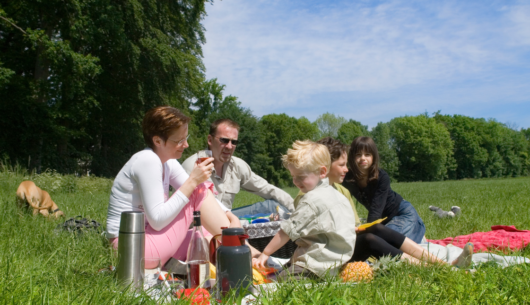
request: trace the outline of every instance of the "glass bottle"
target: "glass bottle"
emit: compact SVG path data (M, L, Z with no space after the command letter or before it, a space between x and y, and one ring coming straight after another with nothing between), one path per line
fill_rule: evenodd
M188 288L194 289L198 287L201 288L209 288L210 282L209 251L207 239L204 237L201 224L200 213L198 210L193 213L194 217L194 226L187 254L187 264L188 284Z

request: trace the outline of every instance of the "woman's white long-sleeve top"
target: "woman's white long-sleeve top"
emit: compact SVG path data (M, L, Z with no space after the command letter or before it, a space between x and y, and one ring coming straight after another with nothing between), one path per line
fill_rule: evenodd
M141 211L145 213L147 223L156 230L161 230L171 222L190 200L179 189L189 176L176 159L171 159L162 165L160 158L150 148L146 149L134 154L117 175L112 186L108 209L107 222L107 238L118 237L121 213L125 211ZM168 199L169 184L177 191Z

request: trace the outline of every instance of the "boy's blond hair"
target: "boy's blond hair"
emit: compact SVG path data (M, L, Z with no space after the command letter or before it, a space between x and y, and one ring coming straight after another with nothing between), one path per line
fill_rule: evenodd
M287 154L282 156L283 165L287 168L290 164L297 169L309 172L319 172L321 166L325 166L328 171L329 171L331 164L331 160L329 152L326 146L314 142L309 140L301 141L298 140L293 143L292 150L291 148L287 150Z

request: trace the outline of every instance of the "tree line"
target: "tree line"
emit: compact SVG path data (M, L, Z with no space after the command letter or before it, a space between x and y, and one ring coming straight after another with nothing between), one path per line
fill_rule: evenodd
M40 171L49 168L65 173L91 173L100 176L113 177L133 154L144 147L140 125L145 111L158 105L169 105L179 108L191 117L189 148L183 158L205 147L209 124L218 118L227 117L237 121L241 127L236 155L247 161L256 173L279 186L290 185L289 173L282 167L280 157L296 139L318 139L325 136L333 136L348 144L357 136L366 135L373 137L378 146L381 157L381 165L393 179L400 181L427 181L449 179L526 176L529 172L530 129L515 130L495 120L437 113L400 117L385 123L381 122L371 129L357 121L326 113L312 122L305 117L297 118L282 114L270 114L258 118L234 96L224 94L224 86L215 79L207 80L202 59L202 46L205 42L202 20L205 16L205 4L211 1L197 0L162 1L156 0L88 0L12 1L0 0L0 131L0 155L5 162L16 163Z
M395 181L434 181L452 179L529 176L530 170L530 128L517 130L493 119L474 118L461 115L444 115L439 112L430 115L426 113L415 116L398 117L386 122L381 122L371 129L359 122L329 113L322 114L313 123L304 117L297 118L282 114L269 114L259 118L253 115L249 109L242 107L235 97L231 96L222 99L222 87L215 79L207 82L209 86L220 90L206 96L216 97L197 106L196 115L205 108L211 109L209 114L202 112L200 117L194 116L194 122L201 122L202 127L198 127L201 145L206 145L207 126L216 119L223 117L231 118L241 124L240 141L235 154L248 162L255 172L276 184L281 186L290 185L290 175L281 163L280 156L285 153L295 140L311 139L316 140L326 136L334 137L349 145L357 136L371 136L377 144L380 156L380 164ZM186 153L194 153L193 149Z

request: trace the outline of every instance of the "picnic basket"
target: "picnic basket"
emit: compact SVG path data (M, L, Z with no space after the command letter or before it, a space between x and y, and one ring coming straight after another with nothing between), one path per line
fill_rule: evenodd
M275 221L271 222L261 223L242 225L249 237L248 243L258 250L262 252L275 235L279 230L281 221ZM272 254L272 256L282 258L291 258L297 246L293 241L289 240L285 245Z

